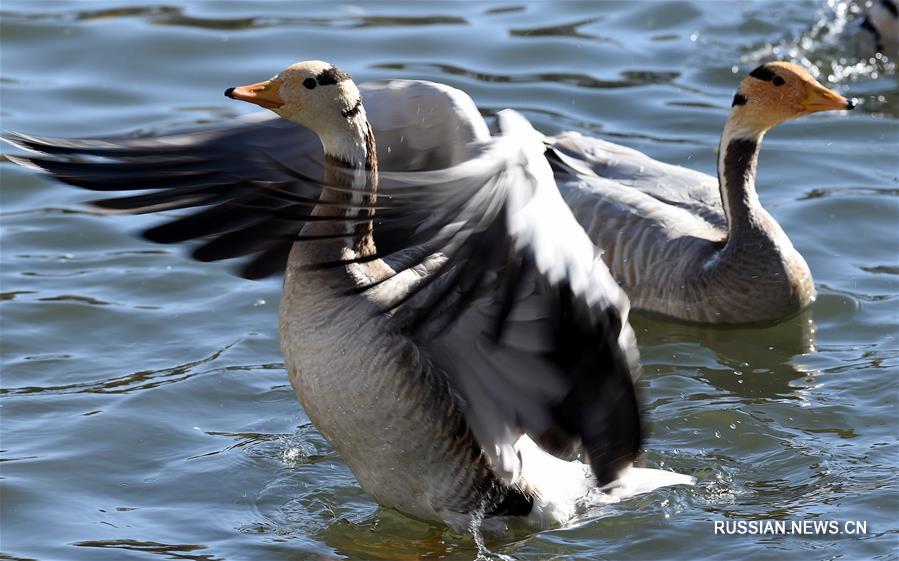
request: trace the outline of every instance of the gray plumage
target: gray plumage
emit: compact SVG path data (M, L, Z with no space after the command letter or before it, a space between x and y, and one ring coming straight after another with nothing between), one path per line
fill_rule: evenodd
M741 216L730 225L724 211L719 181L711 176L653 160L633 150L571 132L546 140L560 155L554 163L557 183L571 209L596 244L604 250L603 259L628 293L634 307L686 320L707 323L746 323L775 321L796 313L813 301L815 293L809 268L776 221L762 208L753 190L758 146L730 163L749 170L745 180L731 186L730 196L742 198L750 190Z
M628 303L555 188L540 136L517 113L500 114L500 136L492 137L467 96L444 86L402 81L362 90L372 114L382 172L378 181L372 139L356 143L358 153L350 159L322 156L313 133L286 120L263 119L229 128L149 140L60 141L13 135L9 140L25 148L57 156L102 156L94 162L42 157L14 158L20 163L42 169L73 185L101 191L142 190L138 195L99 200L96 205L119 213L182 209L176 218L144 234L160 244L199 240L193 256L203 260L244 258L242 274L253 278L286 271L280 318L283 354L292 383L308 415L346 461L363 486L377 501L416 517L461 525L478 512L528 514L535 525L563 522L573 514L577 498L627 472L635 477L618 482L617 498L690 479L665 472L630 468L642 440L635 384L638 357L632 330L627 322ZM556 459L531 442L562 455L580 443L591 466ZM373 245L358 244L364 235L368 210L373 211ZM365 108L345 118L365 123Z

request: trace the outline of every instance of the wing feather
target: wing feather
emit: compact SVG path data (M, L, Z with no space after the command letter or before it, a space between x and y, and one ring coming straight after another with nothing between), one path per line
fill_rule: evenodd
M457 99L444 106L435 123L383 123L385 142L376 126L380 149L390 148L385 159L405 170L400 157L407 155L421 171L383 171L375 211L376 254L351 260L357 263L384 257L395 267L397 276L360 289L391 296L380 303L402 329L418 339L464 401L467 421L500 472L512 482L521 465L513 444L523 432L558 454L581 442L600 485L610 481L637 456L642 432L634 379L637 373L636 347L627 320L628 302L560 196L544 154L543 140L521 116L509 111L498 114L500 136L487 138L485 126ZM322 187L320 145L309 131L283 121L265 120L229 128L164 138L73 141L12 135L11 142L52 156L87 159L77 161L34 156L23 160L75 186L102 191L143 191L138 194L96 202L103 209L133 213L194 209L146 232L146 238L163 243L200 240L192 256L203 261L245 257L240 274L253 279L281 272L292 244L314 238L297 234L304 222L317 219L310 214ZM388 103L391 95L420 95L417 103L441 106L418 85L399 91L372 91L377 103ZM398 278L405 283L396 290L380 290ZM317 267L343 267L348 261L334 261ZM449 154L436 140L451 139Z
M466 404L466 415L475 434L505 477L513 482L519 466L514 442L525 432L546 448L561 454L582 443L600 485L607 483L634 460L643 440L635 383L638 365L633 333L627 324L628 302L558 192L543 153L542 139L521 116L509 111L498 115L500 135L482 146L475 157L439 174L388 174L380 183L387 196L410 184L429 196L413 203L428 211L429 226L424 228L403 212L406 202L395 199L397 221L415 238L416 229L429 232L422 240L447 255L440 268L397 301L383 302L422 339L422 345L447 374Z

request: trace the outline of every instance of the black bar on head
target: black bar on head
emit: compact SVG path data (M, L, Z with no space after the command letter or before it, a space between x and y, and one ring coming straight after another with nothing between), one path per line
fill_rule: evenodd
M762 65L753 70L749 75L749 76L765 81L772 81L776 74L769 68L765 65Z
M348 73L334 66L331 66L320 73L316 78L318 85L324 86L327 85L334 85L342 81L351 79Z

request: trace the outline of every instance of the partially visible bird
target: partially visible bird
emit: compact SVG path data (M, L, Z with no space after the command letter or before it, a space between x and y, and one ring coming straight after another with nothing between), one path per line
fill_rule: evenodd
M860 33L862 51L869 52L879 52L891 57L899 56L899 11L896 0L875 0L866 7L863 17L857 23Z

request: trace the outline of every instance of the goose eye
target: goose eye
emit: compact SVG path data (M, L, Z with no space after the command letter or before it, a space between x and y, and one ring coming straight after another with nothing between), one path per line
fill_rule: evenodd
M311 78L308 78L303 81L303 86L310 90L315 88L316 87L316 83L315 79Z
M785 84L785 79L779 76L775 76L772 80L773 84L776 86L781 86Z

